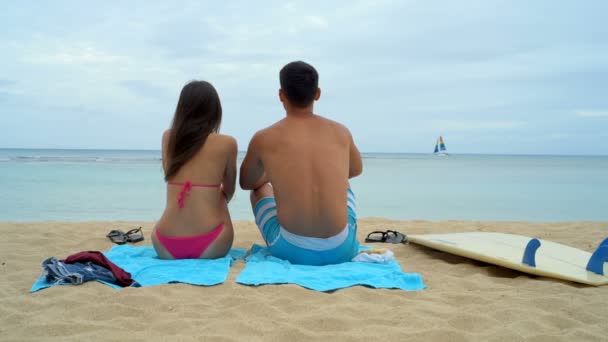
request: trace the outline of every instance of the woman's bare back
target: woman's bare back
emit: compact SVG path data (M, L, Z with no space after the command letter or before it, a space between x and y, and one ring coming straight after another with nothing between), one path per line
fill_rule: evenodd
M163 235L169 237L185 237L196 236L208 233L223 223L222 232L203 254L202 257L216 257L225 255L232 244L233 234L233 228L228 210L226 198L223 191L223 187L230 186L234 187L234 178L236 174L236 141L231 137L223 135L212 133L194 156L182 166L172 179L167 183L166 202L166 207L155 228ZM167 165L167 149L169 130L163 137L163 168ZM152 233L152 239L161 258L165 252L162 245L158 243L156 236ZM227 184L227 178L232 178L233 185ZM187 190L186 185L189 181L193 186ZM231 177L226 176L231 173L235 174Z

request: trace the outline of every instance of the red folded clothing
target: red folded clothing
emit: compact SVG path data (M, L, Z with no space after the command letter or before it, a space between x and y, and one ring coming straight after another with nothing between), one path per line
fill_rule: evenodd
M102 253L98 251L84 251L69 256L61 261L65 263L70 264L78 262L91 262L95 264L106 268L110 270L116 279L116 284L122 286L129 286L135 281L131 278L131 274L127 272L113 263L108 259Z

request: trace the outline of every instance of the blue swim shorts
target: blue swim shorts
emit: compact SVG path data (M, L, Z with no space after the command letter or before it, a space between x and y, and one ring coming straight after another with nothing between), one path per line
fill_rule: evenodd
M271 254L275 257L289 261L294 264L317 265L323 265L340 263L350 261L358 252L359 245L356 239L357 227L355 196L351 189L348 189L347 200L348 221L346 227L339 234L326 238L318 238L301 236L289 232L280 226L277 216L277 210L275 198L271 197L261 198L256 205L254 211L257 226L258 226Z

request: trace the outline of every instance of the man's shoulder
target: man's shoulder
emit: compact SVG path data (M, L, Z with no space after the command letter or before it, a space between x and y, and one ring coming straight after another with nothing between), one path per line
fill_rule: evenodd
M316 115L318 119L322 121L325 124L335 129L335 130L345 134L350 134L350 132L348 128L343 124L339 122L320 115Z
M283 125L283 120L280 120L269 126L259 130L255 133L252 139L264 139L274 135L279 131L280 131Z

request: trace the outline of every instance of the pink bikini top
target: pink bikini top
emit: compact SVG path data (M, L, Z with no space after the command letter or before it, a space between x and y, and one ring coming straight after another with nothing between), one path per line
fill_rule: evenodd
M173 185L182 186L182 188L178 196L178 205L179 209L185 208L184 207L184 203L185 197L189 195L191 190L193 187L210 188L220 188L221 184L214 185L204 184L195 184L189 181L187 181L182 183L180 182L168 182L169 185Z

